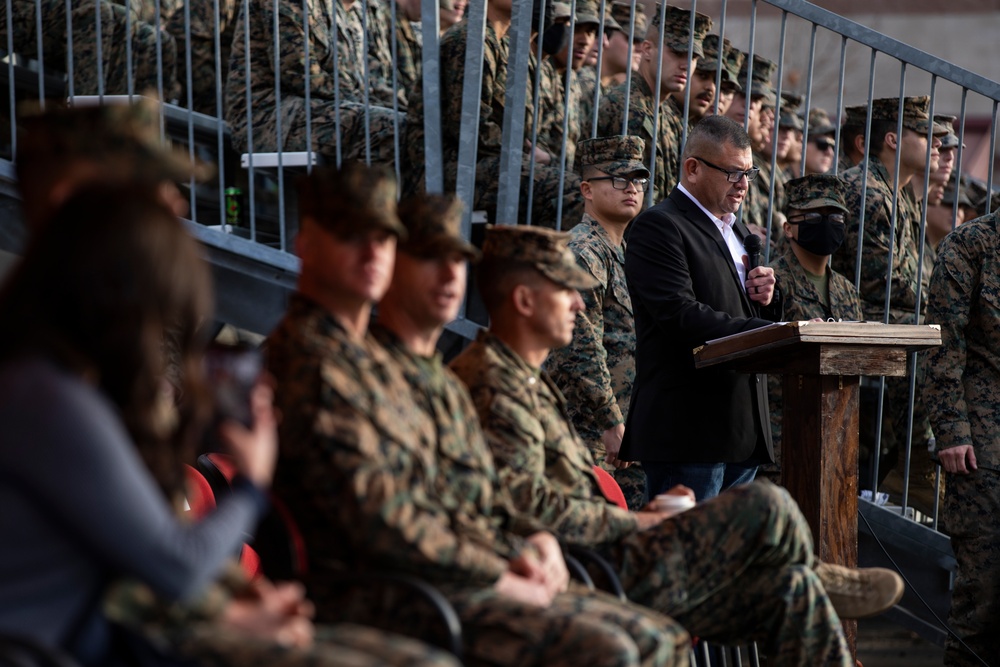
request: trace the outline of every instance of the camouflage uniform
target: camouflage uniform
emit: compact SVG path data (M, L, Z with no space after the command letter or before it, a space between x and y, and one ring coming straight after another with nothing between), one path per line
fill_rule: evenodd
M237 20L225 93L225 118L231 127L234 148L238 151L306 151L307 111L309 115L312 148L332 161L336 156L338 121L343 159L365 160L368 144L373 162L387 164L394 160L394 122L404 123L406 118L385 107L375 106L381 99L377 93L385 88L372 69L370 107L364 107L364 92L368 87L364 78L363 57L358 51L359 3L349 13L337 0L313 0L308 17L302 16L303 4L297 0L279 0L278 11L279 74L275 74L274 49L274 3L269 0L250 0L249 28L242 12ZM249 89L253 134L251 144L247 120L247 85ZM307 50L310 68L308 79L304 74ZM310 108L305 107L307 85L310 93ZM305 21L309 27L309 42L305 41ZM249 50L242 47L249 32ZM249 56L250 80L245 79ZM337 69L339 89L333 84ZM336 34L334 30L334 11L336 15ZM278 136L279 118L282 136Z
M297 294L282 322L268 340L269 368L278 381L277 404L283 415L280 432L283 445L274 489L287 503L302 531L312 564L307 583L321 619L336 616L354 602L337 595L327 577L332 569L386 568L416 574L435 583L455 607L463 625L466 658L469 664L607 664L611 665L670 664L673 641L661 630L669 620L599 594L560 593L548 609L519 604L497 593L491 588L523 546L522 540L499 529L491 509L492 482L462 468L462 460L450 464L433 446L438 434L412 397L413 391L401 366L371 337L355 342L329 313ZM451 474L460 484L446 484L441 474ZM464 517L464 509L475 506L480 510Z
M501 152L507 149L501 132L505 106L509 37L499 38L488 21L485 30L475 186L472 208L486 211L491 220L496 220L497 193ZM446 32L440 41L440 106L443 120L441 130L445 191L454 191L457 177L465 67L466 39L469 23L465 18ZM560 173L557 167L536 164L534 168L534 190L531 218L532 224L556 228L557 201L563 199L562 224L568 229L580 219L583 207L578 175L569 172L565 174L563 189L559 189ZM424 153L423 102L422 93L415 93L408 109L408 127L405 142L408 158L406 190L410 192L424 191ZM527 180L531 178L529 156L525 153L522 158L521 184L518 222L527 222ZM532 102L529 94L525 106L525 138L530 140L532 129Z
M190 25L190 46L185 40L185 14L183 10L174 12L166 23L166 30L176 39L179 58L178 69L179 101L182 106L188 106L187 87L187 62L185 54L189 49L191 56L191 109L213 116L221 115L222 111L216 107L217 80L223 84L226 80L237 15L237 0L218 0L219 14L217 28L213 13L216 0L194 0L189 3ZM215 56L215 44L216 34L219 40L220 58L217 63ZM241 41L236 45L238 49L244 49Z
M996 417L1000 404L1000 351L1000 236L997 213L961 225L940 243L937 264L928 290L927 321L941 325L942 345L926 355L925 366L928 381L922 388L939 449L971 444L979 467L1000 467L1000 438ZM949 624L987 664L997 664L1000 659L1000 560L997 544L1000 539L1000 483L995 473L981 470L970 475L949 475L942 517L958 562ZM946 641L945 664L951 667L981 664L949 637Z
M159 599L148 586L134 580L123 580L113 585L105 596L104 610L108 618L140 635L154 645L168 652L206 667L272 666L277 667L371 667L388 664L412 667L453 667L459 664L454 657L414 640L393 635L373 628L350 624L316 627L313 645L306 648L288 648L274 641L257 639L244 633L223 628L218 619L233 596L248 593L248 584L239 566L234 561L221 579L211 585L195 600L167 603Z
M420 79L422 75L422 35L420 23L412 21L404 15L401 6L397 4L396 27L397 52L396 67L397 86L401 96L404 96L407 104L412 95L422 90Z
M851 321L863 321L860 299L853 283L842 275L829 269L829 291L828 300L821 295L805 270L790 250L769 264L773 268L784 298L785 309L784 320L789 321L802 321L817 318ZM781 459L780 450L782 418L782 376L771 373L768 377L768 403L770 410L771 432L775 455L774 471L780 471Z
M453 370L468 384L504 482L518 507L536 514L567 542L602 547L614 564L631 600L670 615L697 636L725 643L740 643L750 639L767 641L768 665L853 665L837 616L811 567L813 559L810 530L785 490L765 483L738 487L650 530L638 531L631 514L607 502L600 493L591 456L569 423L565 400L545 371L532 368L493 334L482 331L476 341L452 363Z
M626 96L628 97L629 113L626 134L642 138L645 144L644 163L652 173L652 183L646 198L652 197L654 203L666 197L679 181L681 148L680 143L683 130L683 120L677 106L668 98L661 101L659 106L657 134L654 140L654 119L655 99L645 79L637 75L632 78L631 91L627 90L624 83L611 89L601 102L597 136L622 135L622 123ZM656 148L655 161L651 159L654 144Z
M572 229L569 245L580 265L599 281L599 286L581 292L586 309L578 315L573 342L568 346L554 350L546 364L555 382L566 396L570 419L598 463L615 476L631 509L639 509L648 502L645 475L639 462L620 470L604 463L605 451L601 438L604 431L624 422L635 377L635 332L631 301L624 275L624 244L614 247L607 233L595 219L585 214L581 223Z
M73 94L81 95L141 93L158 89L159 78L156 28L133 15L128 19L129 8L104 0L92 1L72 0L70 10L72 36ZM40 0L42 44L37 43L36 0L13 2L12 26L14 51L30 58L43 60L47 70L62 71L67 68L67 9L65 0ZM160 33L162 72L166 97L170 95L176 76L177 47L170 34ZM0 44L7 45L7 4L0 5ZM101 36L101 59L99 63L96 31L98 10L100 14ZM131 42L132 68L131 90L129 86L127 42Z
M779 179L772 177L770 169L770 154L755 150L752 155L753 163L760 171L756 181L750 182L742 207L742 219L747 224L755 224L766 234L774 218L773 212L783 210L783 190ZM771 80L776 70L776 63L755 54L752 61L753 67L752 74L745 57L737 81L749 98L763 98L765 105L773 105L775 100L775 92L771 84ZM770 236L773 248L780 236L777 229L772 229ZM769 209L768 204L772 186L774 180L774 194L773 207ZM751 76L749 83L746 79L749 72Z
M644 162L652 173L652 186L647 194L647 202L658 202L667 196L680 179L682 140L686 123L682 111L669 95L660 100L658 116L656 112L656 99L650 86L643 76L633 74L631 91L623 84L614 88L601 102L597 136L611 136L623 134L625 100L628 95L628 120L625 134L641 137L645 143ZM691 40L694 41L694 57L703 56L702 42L711 25L711 19L701 14L696 14L694 36L690 31L691 12L667 5L666 10L663 47L687 53ZM660 26L660 12L656 11L650 22L650 31ZM654 118L659 119L654 137ZM651 158L654 147L656 152L654 165Z
M598 80L597 67L584 66L575 74L574 89L577 100L577 112L579 120L579 139L590 138L594 133L593 129L594 95ZM611 88L601 83L600 96L602 99Z
M576 86L576 72L570 72L571 81L568 119L566 113L565 72L560 73L551 58L544 58L539 69L540 74L538 127L537 146L546 151L553 157L551 164L558 168L565 137L566 159L566 171L571 172L574 166L576 145L580 137L579 92ZM529 86L533 86L534 79L533 74L529 78ZM566 133L564 138L563 127L566 118Z

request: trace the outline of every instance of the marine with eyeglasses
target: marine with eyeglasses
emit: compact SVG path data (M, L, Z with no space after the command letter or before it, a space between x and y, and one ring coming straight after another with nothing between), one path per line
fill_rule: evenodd
M786 185L787 206L784 211L786 219L783 225L785 252L770 264L782 289L786 321L804 321L818 318L828 320L860 321L863 317L859 296L852 282L829 267L830 256L843 243L846 233L846 216L849 212L844 201L844 184L836 175L816 174L791 180ZM768 379L768 399L775 464L763 467L763 472L769 477L779 476L781 459L780 447L782 415L781 376L771 375Z
M576 153L582 176L581 190L585 212L580 223L571 229L569 245L579 266L597 281L596 287L580 290L585 309L578 313L572 343L553 351L545 366L567 400L568 417L598 463L614 476L624 493L630 509L638 510L648 503L645 474L640 466L620 461L618 457L635 376L635 328L624 268L626 227L642 209L643 195L649 188L649 171L643 163L645 143L641 137L620 135L580 141Z
M636 327L636 376L619 459L640 461L644 468L651 497L681 483L694 490L699 500L717 495L722 489L753 480L758 464L771 461L770 429L767 414L766 383L762 376L709 368L695 369L691 349L707 341L761 327L782 319L781 299L771 267L750 267L744 242L751 232L735 216L759 170L753 164L750 139L741 124L723 116L706 116L692 129L684 149L680 182L665 200L641 213L631 224L625 256L625 268Z

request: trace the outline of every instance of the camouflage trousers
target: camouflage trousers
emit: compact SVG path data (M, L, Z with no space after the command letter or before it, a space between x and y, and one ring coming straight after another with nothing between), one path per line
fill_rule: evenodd
M559 170L543 165L536 165L532 176L527 160L522 167L517 224L530 224L555 229L559 220L563 221L560 228L565 231L576 225L583 216L583 199L580 190L580 177L571 171L566 172L562 188L559 187ZM499 171L499 157L486 157L477 162L473 209L486 211L488 219L492 224L512 224L516 221L499 219L497 214ZM404 172L407 193L422 192L425 187L425 172L423 164L415 165L409 164ZM457 166L453 161L444 165L445 188L454 190L457 178ZM562 199L562 215L558 216L557 202ZM529 222L529 184L532 188Z
M373 628L350 624L317 627L313 646L306 649L288 648L272 642L262 641L221 631L213 624L204 624L193 632L177 649L182 657L195 660L204 667L375 667L379 666L406 667L457 667L460 663L452 655L431 647L419 641L384 632Z
M1000 665L1000 480L996 473L981 470L970 475L949 475L943 511L943 526L950 535L957 564L949 622L953 630L989 665ZM946 639L945 662L946 667L964 667L982 664L950 636Z
M503 597L490 588L475 590L445 588L441 590L454 607L461 621L465 664L472 666L507 667L599 665L603 667L632 666L687 667L690 637L678 623L653 611L631 603L624 603L604 593L587 591L572 584L570 592L559 594L548 608L535 607ZM314 595L321 618L364 618L364 622L379 627L405 627L407 633L424 638L434 637L439 624L410 594L385 592L364 588L333 600Z
M144 93L159 90L158 58L162 63L163 97L169 99L174 95L177 51L174 39L164 31L159 31L159 49L156 27L133 16L129 19L127 7L104 0L76 4L70 15L73 50L70 61L73 72L73 95ZM12 17L14 47L17 52L32 59L43 60L47 70L67 71L67 26L66 3L61 0L41 0L42 46L38 45L36 23L36 1L13 2L14 12ZM6 45L6 6L0 9L0 43ZM100 23L100 41L96 30Z
M337 146L341 145L341 159L365 161L368 156L373 164L392 166L395 159L394 138L397 121L402 134L406 116L384 107L370 106L366 109L362 104L346 101L338 107L328 100L312 99L307 117L304 98L286 97L281 100L281 131L284 141L278 141L278 124L273 105L258 104L254 109L253 148L254 152L305 151L308 137L312 149L324 157L329 164L336 164ZM227 118L233 129L232 141L235 151L246 152L249 146L246 118Z
M810 530L794 501L784 489L767 482L758 482L729 490L653 528L633 534L610 549L608 554L617 565L622 583L630 599L673 617L694 635L726 645L760 640L765 645L769 667L831 665L854 667L838 617L812 568L814 560Z

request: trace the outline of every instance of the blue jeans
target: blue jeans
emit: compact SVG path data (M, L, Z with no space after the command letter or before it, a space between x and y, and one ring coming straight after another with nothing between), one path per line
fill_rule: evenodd
M701 464L683 464L642 461L642 465L647 477L647 486L650 500L680 483L694 490L697 502L717 496L721 491L736 485L751 483L754 479L758 466L735 463Z

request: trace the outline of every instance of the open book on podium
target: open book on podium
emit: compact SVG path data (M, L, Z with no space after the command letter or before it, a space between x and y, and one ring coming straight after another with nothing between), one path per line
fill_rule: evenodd
M793 321L777 323L709 341L693 350L697 368L723 364L732 369L748 372L781 373L820 375L876 375L901 376L906 374L906 353L941 345L940 325L896 325L873 322L841 322Z

